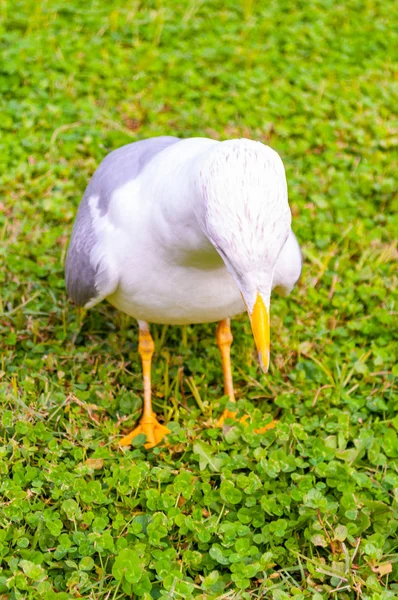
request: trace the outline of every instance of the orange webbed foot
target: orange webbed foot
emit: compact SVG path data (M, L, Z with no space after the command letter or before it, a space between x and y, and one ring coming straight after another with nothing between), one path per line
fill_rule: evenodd
M147 441L145 444L145 448L149 449L155 446L161 442L166 434L170 433L170 431L166 426L159 423L154 414L142 417L137 427L119 441L119 445L123 447L131 445L134 438L141 434L145 434Z
M216 427L224 427L224 423L227 418L231 419L236 420L236 412L233 412L225 408L224 413L223 413L216 423ZM273 428L276 426L277 420L273 420L263 427L256 429L255 433L261 434L268 430ZM247 421L249 417L248 415L243 415L239 420L239 422L248 425Z

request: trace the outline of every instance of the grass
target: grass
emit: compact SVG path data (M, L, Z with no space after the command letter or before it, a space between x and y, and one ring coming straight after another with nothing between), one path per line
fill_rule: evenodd
M388 600L398 597L398 427L396 381L396 214L393 205L397 158L396 99L397 32L393 0L301 1L210 1L87 2L47 0L1 1L0 105L1 219L1 296L0 597L15 600L156 598L183 599L341 599ZM278 150L285 162L296 232L304 250L305 264L302 280L290 298L272 301L272 366L268 377L258 371L247 317L234 320L234 375L240 410L250 414L251 426L236 425L226 435L210 426L226 404L213 325L181 328L153 327L157 351L153 371L154 405L173 430L167 444L146 452L140 442L128 452L117 449L119 435L133 426L141 411L142 386L135 324L104 303L86 314L67 303L62 264L77 205L90 175L107 152L130 141L161 134L226 138L244 136L261 140ZM278 427L260 436L253 429L278 414Z

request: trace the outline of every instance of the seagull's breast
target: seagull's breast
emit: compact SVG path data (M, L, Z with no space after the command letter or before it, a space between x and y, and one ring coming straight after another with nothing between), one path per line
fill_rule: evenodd
M115 260L119 266L120 279L117 289L108 299L114 306L138 320L167 324L187 324L211 322L234 316L244 311L244 303L234 280L227 270L220 256L205 236L192 227L183 222L171 229L161 224L149 214L146 218L129 225L128 232L123 233L121 228L112 245L112 253L116 253Z
M244 304L235 282L223 264L219 264L218 257L198 256L189 263L186 261L179 264L173 260L167 259L163 252L157 253L145 251L140 253L139 261L135 252L125 256L123 272L117 291L107 299L117 308L139 320L167 324L187 324L211 322L234 316L244 311Z

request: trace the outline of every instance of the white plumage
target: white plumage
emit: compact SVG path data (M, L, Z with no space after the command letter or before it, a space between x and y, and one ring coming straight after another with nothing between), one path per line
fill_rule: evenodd
M301 252L291 228L291 219L284 168L281 159L275 151L259 142L243 139L220 142L204 138L179 139L166 137L147 140L126 146L110 154L99 167L87 189L79 209L67 256L66 277L69 295L78 303L91 307L106 297L114 306L141 322L181 324L221 321L247 310L252 321L259 320L255 308L260 303L268 329L271 289L277 287L288 294L301 273ZM260 355L267 336L256 325L253 329Z

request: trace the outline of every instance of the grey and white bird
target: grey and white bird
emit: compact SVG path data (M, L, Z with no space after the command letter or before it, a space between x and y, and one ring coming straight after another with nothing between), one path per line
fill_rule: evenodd
M105 299L118 309L135 318L139 326L139 350L143 365L144 389L144 409L139 425L119 442L127 446L138 433L146 433L148 448L156 445L169 430L156 419L151 402L151 363L154 346L149 330L148 322L176 325L217 322L217 340L222 356L225 393L234 401L230 353L231 342L230 318L247 310L249 316L262 370L268 371L270 346L269 319L271 291L276 287L286 294L290 292L301 274L302 259L298 242L291 228L291 219L284 166L278 153L262 143L246 139L219 141L203 138L156 137L132 143L110 153L102 162L90 181L80 204L66 258L66 286L70 298L79 305L90 308ZM222 418L233 417L235 413L226 410Z

